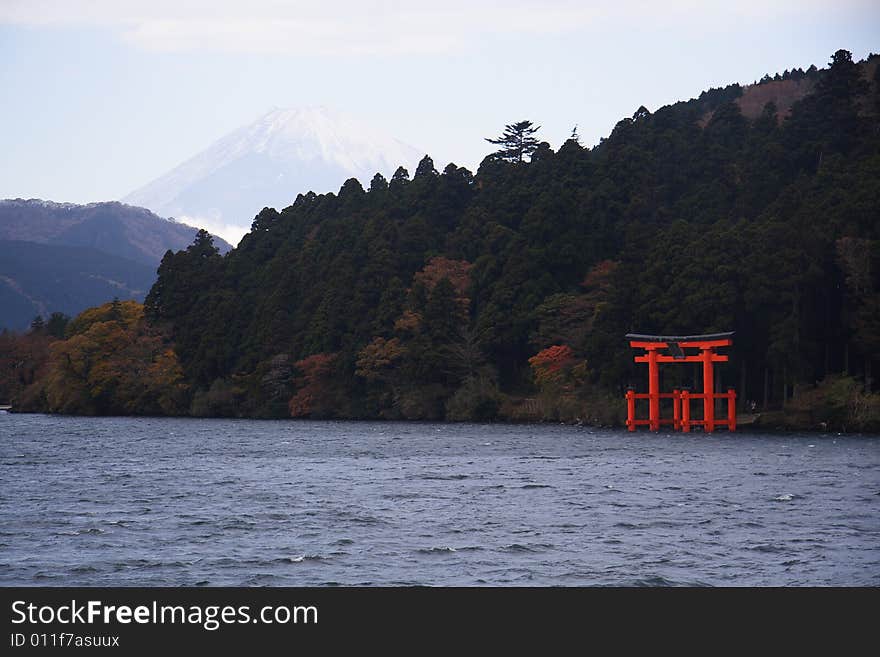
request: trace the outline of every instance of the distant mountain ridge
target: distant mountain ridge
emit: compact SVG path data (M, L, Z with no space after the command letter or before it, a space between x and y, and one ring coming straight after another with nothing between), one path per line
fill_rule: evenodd
M149 208L155 212L201 225L235 243L250 227L254 216L265 206L284 208L291 204L299 193L337 191L348 178L358 178L365 187L377 171L388 177L401 165L412 170L425 153L350 117L324 107L310 107L298 109L274 109L252 123L235 130L172 170L122 199L125 202Z
M24 330L37 315L47 318L53 312L61 312L73 317L86 308L105 303L113 298L142 300L155 279L155 266L116 256L88 247L0 240L0 329Z
M141 301L155 279L157 265L168 250L177 251L187 248L194 240L199 229L159 217L148 210L115 202L104 202L81 205L32 199L0 199L0 329L22 330L38 315L46 317L56 310L72 316L89 307L102 304L116 297ZM214 241L222 253L230 250L230 245L216 237Z
M115 201L85 204L61 203L37 199L0 199L0 240L11 240L68 246L91 247L112 255L155 266L167 250L176 251L185 248L193 241L198 229L175 221L163 218L144 208L128 205ZM232 248L223 239L215 238L215 243L222 253Z

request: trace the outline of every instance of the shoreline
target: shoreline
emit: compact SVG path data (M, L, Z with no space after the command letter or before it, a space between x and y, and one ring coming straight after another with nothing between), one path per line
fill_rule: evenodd
M174 415L122 415L110 414L94 415L55 413L40 411L19 411L9 410L1 414L31 416L37 415L62 418L119 419L156 419L211 420L302 423L306 422L331 423L335 422L350 423L375 423L441 425L534 426L557 426L580 427L599 430L617 431L623 434L642 435L677 434L681 432L663 431L652 432L646 429L640 429L634 432L628 432L625 425L596 424L579 421L567 421L502 419L481 421L465 420L385 418L338 418L330 417L314 418L292 417L249 417ZM807 433L812 435L845 436L853 437L858 436L880 438L880 432L856 431L823 427L811 427L792 424L786 425L759 421L762 415L776 416L780 411L769 411L765 413L750 414L752 418L743 422L738 420L736 432L729 432L724 429L707 434L698 429L681 436L694 435L726 435L730 433L734 435Z

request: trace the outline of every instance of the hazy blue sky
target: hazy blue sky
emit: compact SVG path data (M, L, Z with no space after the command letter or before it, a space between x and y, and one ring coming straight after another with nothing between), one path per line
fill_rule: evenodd
M276 0L226 1L0 0L0 197L33 197L76 202L116 199L172 168L226 133L273 108L323 104L358 117L431 154L439 168L451 161L474 168L491 148L482 138L499 134L505 123L527 118L543 126L542 136L556 148L578 124L583 143L594 144L642 103L650 109L694 96L707 87L750 81L787 68L825 65L834 51L845 47L858 59L880 49L880 3L859 0L778 2L589 2L444 0L436 3L355 1L283 2Z

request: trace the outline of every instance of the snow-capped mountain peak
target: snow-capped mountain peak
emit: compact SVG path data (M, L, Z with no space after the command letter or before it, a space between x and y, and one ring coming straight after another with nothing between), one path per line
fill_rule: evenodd
M399 165L412 170L424 153L347 115L320 106L289 109L276 107L252 123L238 128L166 174L125 197L124 202L149 208L158 214L203 227L235 244L249 228L254 216L265 206L282 208L292 203L297 194L312 191L319 193L337 191L346 179L356 177L365 187L377 171L389 178Z

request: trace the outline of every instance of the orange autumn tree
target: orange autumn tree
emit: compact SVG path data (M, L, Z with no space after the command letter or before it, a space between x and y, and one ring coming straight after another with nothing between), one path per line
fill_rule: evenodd
M143 318L143 305L133 301L115 301L82 312L67 327L67 339L54 342L50 348L49 370L42 384L48 410L52 412L87 414L181 414L185 412L188 387L184 382L182 369L173 350L161 334L147 326Z
M565 393L570 392L578 385L583 383L586 372L586 362L575 358L573 350L567 345L552 345L528 359L534 375L536 384L542 392L550 392Z
M371 382L383 379L404 354L404 350L399 339L395 337L387 340L381 337L377 337L359 352L356 363L356 374Z
M337 358L337 353L318 353L296 362L294 366L301 374L294 382L298 390L290 400L288 406L291 417L322 417L331 414L335 409L335 397L332 381L333 367Z
M471 283L470 272L473 266L470 262L462 260L453 260L439 255L430 259L423 269L415 273L413 282L422 284L428 293L432 292L440 281L446 278L451 284L455 293L455 298L465 313L471 304L468 294Z
M589 292L607 293L608 289L610 288L613 277L619 266L618 262L610 260L603 260L594 265L580 284L582 288Z
M466 297L470 283L470 271L474 265L466 261L450 259L442 256L437 256L430 259L423 269L415 273L413 281L422 283L427 289L432 290L441 279L446 278L451 282L459 297Z

